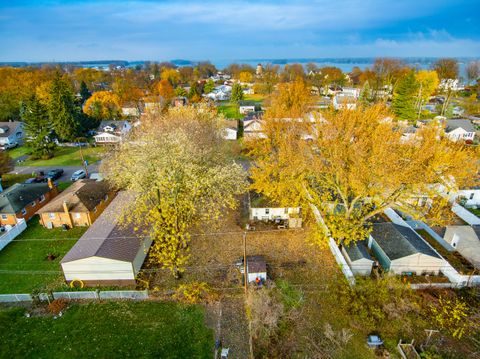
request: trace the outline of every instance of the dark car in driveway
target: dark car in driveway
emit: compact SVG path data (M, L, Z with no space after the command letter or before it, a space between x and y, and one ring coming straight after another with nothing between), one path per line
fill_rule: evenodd
M64 170L62 169L54 169L50 171L49 171L46 176L46 179L56 180L62 176L64 172Z

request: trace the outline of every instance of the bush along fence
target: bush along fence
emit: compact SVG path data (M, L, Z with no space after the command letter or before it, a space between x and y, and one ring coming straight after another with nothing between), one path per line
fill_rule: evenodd
M110 299L115 300L149 300L149 295L148 290L138 291L133 290L105 291L100 291L97 290L93 291L77 291L44 293L34 294L0 294L0 303L31 302L36 301L45 302L49 302L56 299L81 300L106 300Z

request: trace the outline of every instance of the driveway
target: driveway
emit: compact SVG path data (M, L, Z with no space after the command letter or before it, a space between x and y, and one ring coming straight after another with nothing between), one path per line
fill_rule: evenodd
M32 174L33 172L38 173L42 170L45 174L51 170L56 169L64 169L64 174L56 181L70 181L71 176L76 170L84 169L83 166L47 166L43 167L35 166L15 166L13 171L9 173L22 174ZM94 172L98 172L99 168L99 164L92 164L87 167L89 174Z

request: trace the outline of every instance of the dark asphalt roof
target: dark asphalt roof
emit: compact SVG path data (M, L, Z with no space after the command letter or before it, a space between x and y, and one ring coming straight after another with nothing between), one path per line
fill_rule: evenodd
M389 222L390 223L377 223L373 224L373 230L371 235L389 258L391 260L402 258L414 254L420 253L437 258L441 258L413 229Z
M464 119L452 119L447 121L446 128L446 132L450 132L458 128L463 128L465 131L470 132L475 132L475 130L470 120Z
M19 125L23 123L21 122L16 121L13 121L9 122L0 122L0 137L7 137L11 135L12 135Z
M125 207L132 199L134 195L131 192L121 191L102 214L77 242L60 262L64 263L91 257L102 257L121 261L132 262L138 253L143 243L142 235L134 231L133 225L119 225L118 222Z
M105 181L85 180L85 179L76 182L69 187L38 211L38 213L57 212L64 212L63 203L67 202L70 212L85 212L92 211L104 198L110 191L110 186Z
M258 273L265 272L265 274L267 270L266 265L266 261L264 257L260 255L256 256L247 256L247 271L250 273Z
M362 240L362 241L353 242L348 245L349 246L344 246L345 250L347 253L351 261L353 262L357 260L364 259L373 260L368 252L367 247L366 240Z
M0 194L0 213L10 214L14 214L19 212L33 201L39 199L43 195L49 192L50 189L47 183L18 184L17 183L7 189Z

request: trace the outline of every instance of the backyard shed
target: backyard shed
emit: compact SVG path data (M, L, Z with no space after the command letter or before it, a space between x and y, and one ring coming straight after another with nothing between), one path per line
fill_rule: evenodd
M396 274L411 273L415 273L419 275L426 273L438 274L445 263L444 259L411 228L389 222L385 223L375 223L369 238L368 246L372 251L374 255L385 270Z
M139 235L131 226L122 225L120 221L122 212L127 204L132 198L133 194L122 190L102 214L76 243L60 262L67 283L76 280L81 280L86 286L105 285L128 285L135 284L135 277L140 270L152 241Z
M267 272L266 261L263 256L258 255L256 256L247 256L247 274L248 272L247 279L248 283L255 282L257 278L261 279L262 281L266 281L267 277Z
M342 253L351 269L354 274L358 275L369 276L371 272L372 268L374 262L368 252L366 240L362 241L353 242L346 246L342 246Z

